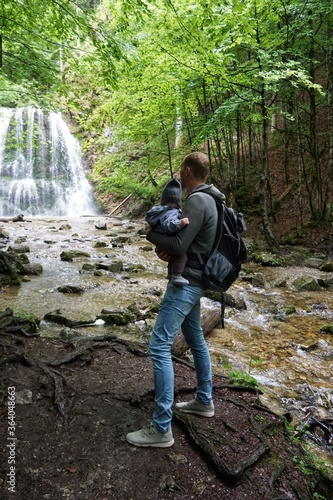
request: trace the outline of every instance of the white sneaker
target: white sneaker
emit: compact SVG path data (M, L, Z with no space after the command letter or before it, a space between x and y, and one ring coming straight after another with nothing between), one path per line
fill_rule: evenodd
M127 434L126 437L127 441L131 444L140 447L159 447L163 448L170 447L174 444L174 441L172 431L170 426L169 430L165 433L159 432L153 424L152 424L138 431L132 432Z
M214 405L212 401L208 404L202 404L195 399L192 400L188 402L186 402L176 403L176 408L181 411L185 413L190 413L195 414L206 417L213 417L214 415Z

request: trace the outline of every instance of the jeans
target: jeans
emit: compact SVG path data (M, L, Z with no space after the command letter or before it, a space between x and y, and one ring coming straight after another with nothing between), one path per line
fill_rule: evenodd
M171 352L172 343L177 333L181 327L186 342L190 348L193 356L197 380L197 388L196 399L203 404L209 404L212 398L212 378L210 356L201 327L200 308L200 299L203 295L204 289L200 287L195 287L190 285L176 286L169 282L164 296L161 302L158 316L152 334L150 342L150 356L152 360L155 391L155 409L152 419L153 423L160 432L167 432L170 426L173 414L171 409L174 399L174 375Z

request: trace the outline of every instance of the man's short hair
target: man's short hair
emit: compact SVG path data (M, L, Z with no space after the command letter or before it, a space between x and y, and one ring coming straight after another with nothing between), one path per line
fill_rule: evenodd
M187 155L184 159L181 165L181 170L186 167L190 168L195 179L199 181L205 182L209 174L210 168L210 163L209 158L206 154L199 152L194 152Z

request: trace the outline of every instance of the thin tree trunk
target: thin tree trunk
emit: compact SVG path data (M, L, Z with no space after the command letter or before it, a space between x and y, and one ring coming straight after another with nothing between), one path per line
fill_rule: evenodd
M328 40L331 41L327 53L326 63L328 79L328 121L329 143L328 171L326 186L325 198L324 207L324 216L327 222L331 217L331 198L332 194L333 172L333 48L332 44L333 36L333 28L329 27L328 32Z

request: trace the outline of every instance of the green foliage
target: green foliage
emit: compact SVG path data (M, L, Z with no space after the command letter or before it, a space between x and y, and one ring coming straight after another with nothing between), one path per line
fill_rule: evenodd
M38 332L39 330L39 325L40 321L38 317L33 314L29 313L24 310L20 308L16 311L16 316L26 322L26 324L25 328L30 332Z
M255 357L251 357L249 365L249 370L251 370L251 368L254 368L262 366L263 362L263 360L258 357L254 356Z
M261 388L260 387L258 383L255 378L248 373L239 371L238 370L234 370L230 372L229 371L228 375L232 380L233 384L238 385L243 385L257 388Z
M327 324L323 325L320 329L320 332L329 334L333 335L333 325L331 324Z
M270 167L263 137L267 137L268 146L284 147L292 137L297 137L300 185L306 185L314 219L323 219L323 208L328 206L322 195L326 188L323 161L327 164L329 131L320 131L318 147L308 143L312 137L315 145L318 137L311 121L320 122L313 115L332 102L317 83L329 75L315 73L327 63L332 46L330 30L333 20L332 2L312 0L305 10L303 0L288 3L256 1L209 2L184 0L144 2L140 0L79 0L75 2L71 0L9 0L1 4L0 21L3 59L0 74L0 105L15 106L30 104L63 108L75 122L85 153L91 160L92 178L99 192L126 195L133 191L148 201L155 197L162 177L170 177L179 167L180 159L189 151L197 149L209 152L212 162L212 180L232 198L252 204L260 178L269 186ZM286 166L286 177L294 177L293 167ZM289 158L290 150L284 150L285 156ZM263 196L262 212L267 201ZM268 265L279 265L273 259Z
M298 455L294 455L293 460L305 476L313 476L315 479L315 472L318 471L325 476L333 479L333 470L332 463L324 458L320 454L320 449L312 442L307 439L310 433L306 424L300 433L297 429L286 420L283 422L290 441L300 448L300 452ZM319 494L315 492L316 487L316 483L312 481L313 494L313 498L327 500Z
M268 267L275 267L280 265L279 259L274 255L270 255L259 253L254 253L253 257L255 261L256 262Z
M294 314L296 311L296 307L294 306L289 306L285 308L284 309L284 313L287 315Z
M217 360L218 365L226 369L231 369L232 367L229 362L228 358L225 356L219 356Z
M51 97L55 90L63 84L64 69L67 64L74 62L74 66L78 59L91 64L95 63L103 74L104 80L112 84L115 80L114 60L121 58L121 52L114 36L110 36L104 28L103 23L98 21L91 10L82 4L82 8L78 8L77 2L69 0L60 0L56 3L52 0L27 0L21 1L10 0L1 3L0 20L0 29L2 49L2 62L0 78L0 105L13 106L35 104L51 107L52 103Z

